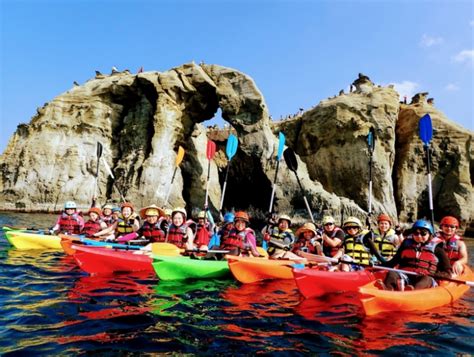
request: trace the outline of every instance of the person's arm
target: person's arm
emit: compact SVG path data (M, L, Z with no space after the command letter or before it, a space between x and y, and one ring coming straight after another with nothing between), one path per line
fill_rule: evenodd
M187 227L187 231L186 236L187 236L186 249L191 250L195 249L194 248L194 235L191 228Z
M382 262L381 266L394 268L395 267L400 264L401 260L401 254L403 250L400 246L395 255L389 260L384 260L386 261Z
M255 235L251 232L248 232L246 236L248 244L249 244L251 252L253 256L258 257L260 256L259 252L257 250L256 239Z
M342 231L339 231L335 234L337 235L333 238L331 238L325 233L322 234L322 239L324 243L326 243L327 246L334 248L334 247L338 247L341 245L343 237L341 238L339 234L340 232L342 235Z
M100 237L104 235L107 235L115 231L116 228L118 224L118 222L114 222L112 225L92 235L95 237Z
M376 257L378 261L380 261L382 264L386 262L386 260L380 253L372 239L373 232L369 231L368 233L364 235L363 240L363 244L369 248L370 253Z
M466 246L465 242L461 241L458 241L459 249L459 253L461 257L461 258L454 262L452 266L452 269L455 275L461 275L464 269L464 265L468 265L468 255Z
M78 215L78 222L80 227L80 231L82 231L84 227L85 223L84 218L82 216Z

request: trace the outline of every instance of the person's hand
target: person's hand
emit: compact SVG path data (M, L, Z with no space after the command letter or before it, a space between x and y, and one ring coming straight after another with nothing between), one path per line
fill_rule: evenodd
M462 274L464 269L463 265L460 262L456 261L452 266L452 270L455 276Z
M396 235L401 235L403 231L402 230L400 226L401 225L396 225L395 227L395 231Z
M270 234L266 233L265 233L263 237L264 240L268 242L269 242L271 238Z

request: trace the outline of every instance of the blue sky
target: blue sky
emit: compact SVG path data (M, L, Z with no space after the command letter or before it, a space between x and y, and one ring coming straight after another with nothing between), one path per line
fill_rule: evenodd
M84 1L0 0L1 41L0 68L0 153L19 123L28 123L38 107L71 88L73 81L82 83L94 76L94 69L108 74L112 66L136 72L142 65L145 70L164 71L191 61L217 64L237 69L251 76L264 95L273 118L295 113L301 107L307 109L349 85L361 71L378 84L395 83L401 93L410 95L420 91L428 91L435 99L435 105L450 118L465 127L474 130L473 80L474 60L474 2L469 0L431 1L268 1L261 0L236 1L120 1L114 0Z

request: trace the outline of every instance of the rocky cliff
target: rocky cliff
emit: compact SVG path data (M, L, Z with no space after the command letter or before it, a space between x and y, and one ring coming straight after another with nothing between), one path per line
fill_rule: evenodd
M328 213L340 218L355 214L363 218L368 207L368 155L366 136L370 127L374 127L376 136L373 171L373 213L385 211L405 221L426 214L426 178L423 161L422 144L417 135L417 120L427 112L432 115L435 132L433 146L433 182L437 218L446 213L454 214L466 221L472 219L473 134L457 126L424 100L408 105L400 104L394 88L376 86L364 75L354 81L355 91L325 100L314 108L291 120L273 123L262 95L251 78L235 70L215 65L198 65L191 63L163 72L147 72L134 75L127 72L114 72L109 76L99 75L80 86L76 86L44 105L30 123L20 125L0 159L0 209L35 211L59 210L65 200L73 199L86 208L90 203L95 186L96 144L99 140L104 146L103 157L113 170L116 184L128 199L140 207L152 203L164 205L164 198L175 167L176 152L179 145L185 148L186 154L173 183L169 206L186 205L188 209L203 206L207 174L206 139L212 135L221 149L211 163L210 200L213 211L219 204L225 168L225 140L230 130L209 132L201 123L213 117L219 108L239 140L239 148L231 164L225 202L226 208L253 208L267 212L275 168L275 158L280 130L286 134L287 144L298 154L298 175L316 218ZM305 214L301 191L292 172L281 162L275 204L276 211ZM112 180L101 163L98 184L98 201L120 200Z

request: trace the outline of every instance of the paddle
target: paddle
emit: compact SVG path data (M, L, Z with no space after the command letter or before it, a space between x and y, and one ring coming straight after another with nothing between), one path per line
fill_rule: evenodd
M430 162L430 143L432 139L433 135L433 131L431 118L429 114L425 114L419 121L419 136L422 141L424 145L426 161L428 178L429 205L431 216L431 223L434 228L434 219L433 198L431 181Z
M97 161L95 177L94 193L92 199L91 207L95 207L96 203L97 195L98 181L99 169L100 159L102 155L103 147L101 143L99 142L97 142L97 149L96 153L97 157Z
M165 198L164 205L166 206L168 203L169 197L171 192L171 188L174 181L177 170L184 157L185 151L183 147L181 146L179 146L177 155L175 161L175 167L170 184L169 184L167 192Z
M238 146L238 141L236 136L232 134L230 134L227 141L226 150L226 154L228 158L228 163L226 171L225 179L219 208L220 213L222 210L227 182L229 170L231 161L233 157L236 153Z
M204 253L219 253L226 254L230 252L227 250L201 250L197 249L193 250L188 250L179 248L173 244L169 243L152 243L151 248L152 253L157 255L172 256L181 256L181 254L185 252Z
M279 165L283 151L285 142L285 136L281 131L279 134L279 144L276 158L277 162L277 164L274 177L272 190L270 204L269 209L269 213L272 214L273 212L273 204L276 187L277 177L278 172L279 168Z
M303 194L304 201L306 206L307 210L312 222L314 223L314 220L312 212L306 197L302 186L297 173L298 163L294 152L291 148L287 148L284 152L283 155L286 163L289 169L294 172L295 175L299 186Z
M104 157L102 157L102 161L110 177L112 178L114 187L116 188L122 200L122 202L126 202L126 201L120 189L116 183L114 174L113 173L110 167Z
M375 128L371 127L367 136L367 140L369 155L369 187L368 210L368 214L366 220L366 224L369 230L371 229L371 225L370 220L372 213L372 165L373 155L375 143L375 134L374 129Z
M211 161L215 154L216 150L216 145L212 140L208 140L207 145L206 156L208 160L208 169L206 187L205 200L204 209L207 210L208 208L208 195L209 187L210 173Z

